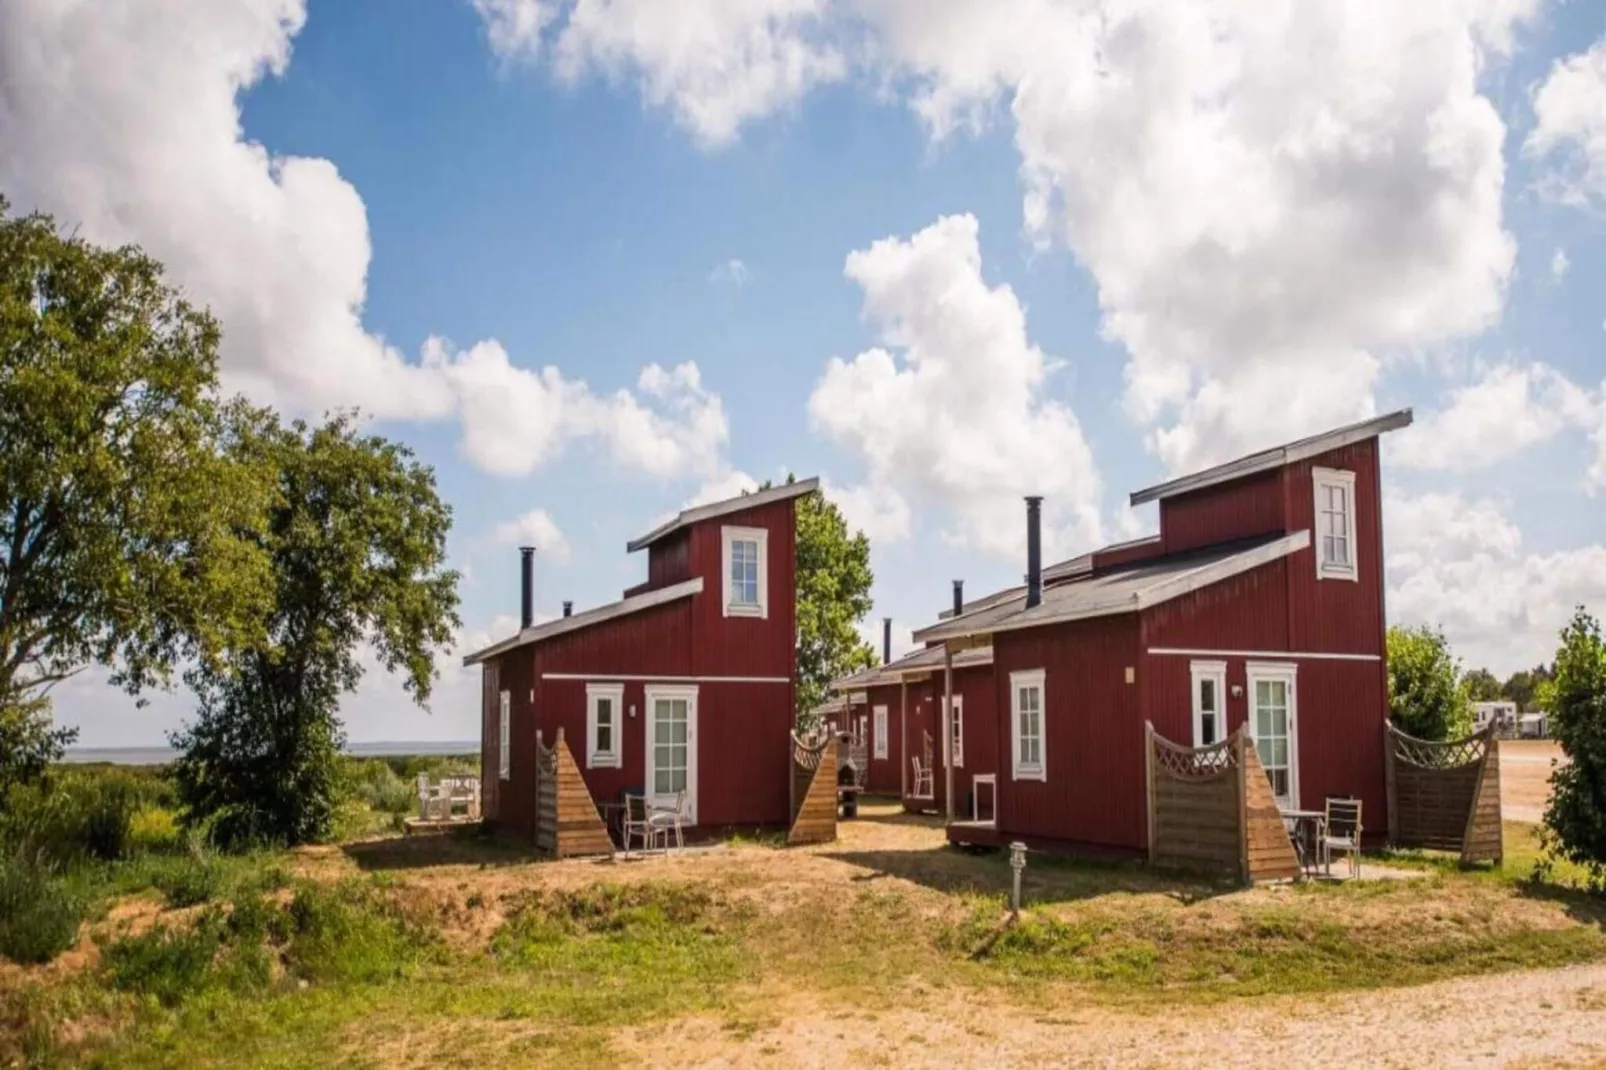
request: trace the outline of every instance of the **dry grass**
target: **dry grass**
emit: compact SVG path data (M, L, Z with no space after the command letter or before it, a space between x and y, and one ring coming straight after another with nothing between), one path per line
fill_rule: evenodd
M999 919L1010 873L1003 858L948 850L937 823L871 804L835 844L793 850L749 842L637 861L540 861L517 847L456 836L392 840L297 852L286 864L300 881L373 883L434 933L431 953L404 983L292 986L247 999L209 992L172 1011L110 998L87 968L75 976L24 970L0 976L0 1067L7 1014L53 1032L60 1061L109 1065L428 1066L484 1059L573 1068L657 1062L663 1065L995 1065L1069 1058L1126 1064L1235 1062L1252 1053L1323 1051L1340 1040L1342 1023L1420 1037L1414 1052L1459 1050L1451 1028L1461 1014L1473 1044L1490 1044L1478 1001L1504 1016L1522 979L1448 980L1491 971L1606 961L1606 942L1593 903L1565 891L1435 867L1414 880L1240 890L1154 874L1140 867L1074 864L1033 856L1027 875L1028 918L978 959L970 955ZM1563 1031L1557 1041L1499 1041L1503 1058L1586 1058L1606 1052L1606 966L1537 974L1561 1002L1529 1014ZM113 914L141 927L176 916L149 901ZM1431 983L1405 998L1366 991ZM1225 1021L1219 1002L1235 1001L1219 1047L1210 1047ZM1427 1000L1444 1012L1416 1013Z

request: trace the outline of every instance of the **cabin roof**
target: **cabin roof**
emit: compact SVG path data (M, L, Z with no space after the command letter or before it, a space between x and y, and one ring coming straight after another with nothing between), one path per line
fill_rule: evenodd
M1292 554L1310 545L1308 529L1285 535L1266 536L1200 551L1145 560L1070 582L1045 587L1040 604L1027 610L1023 593L1007 601L914 632L916 641L930 642L1016 630L1079 619L1136 612Z
M469 667L517 647L534 643L681 599L703 591L703 578L696 577L686 581L625 598L621 600L523 629L515 635L464 657L463 664Z
M645 548L673 533L695 523L804 495L819 489L818 477L810 477L723 500L682 510L679 514L646 534L627 542L627 552L635 552Z
M944 651L940 645L912 651L889 663L859 672L832 682L831 687L838 691L846 692L901 682L908 677L941 670L944 663ZM989 645L954 653L953 666L955 670L992 664L992 650Z
M1280 467L1410 425L1413 420L1412 409L1406 408L1386 415L1355 423L1245 456L1217 466L1183 476L1133 492L1130 497L1130 505L1135 506L1186 493Z

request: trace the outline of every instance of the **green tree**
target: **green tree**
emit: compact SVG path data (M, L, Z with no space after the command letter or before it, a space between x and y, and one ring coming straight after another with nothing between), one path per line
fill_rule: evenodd
M366 645L386 670L401 674L405 689L425 708L436 676L434 655L449 644L457 621L457 573L444 567L451 510L438 498L432 469L416 462L405 446L358 432L354 417L342 415L315 429L299 422L287 427L260 413L239 439L248 463L265 465L277 474L277 497L258 536L271 563L275 594L263 640L235 651L225 672L203 667L187 677L202 702L196 722L173 739L183 753L175 769L187 823L210 822L217 839L228 845L262 842L296 844L328 838L338 797L341 696L355 689L363 675L362 654Z
M1395 626L1387 631L1387 645L1390 716L1397 727L1411 735L1427 740L1440 740L1465 735L1472 726L1472 713L1466 691L1461 681L1459 665L1442 633L1427 627L1407 628Z
M817 493L800 498L797 508L797 704L803 714L813 710L826 698L829 681L875 664L875 649L861 638L856 626L870 613L873 605L870 595L873 579L868 538L861 532L851 532L838 507Z
M1549 698L1548 722L1550 731L1570 760L1551 773L1552 794L1544 816L1548 846L1568 860L1586 867L1592 887L1599 892L1606 884L1606 644L1598 622L1580 606L1568 626L1562 631Z
M1502 686L1499 680L1486 669L1479 668L1467 672L1463 678L1463 683L1469 700L1475 702L1496 701L1502 698Z
M224 436L231 407L217 392L217 323L163 283L161 266L134 248L102 249L61 233L47 216L10 217L0 197L0 785L37 775L75 735L51 726L49 692L54 685L95 662L110 667L112 682L134 693L168 682L177 663L211 664L258 628L270 594L266 562L245 534L261 519L270 488L256 472L229 457Z

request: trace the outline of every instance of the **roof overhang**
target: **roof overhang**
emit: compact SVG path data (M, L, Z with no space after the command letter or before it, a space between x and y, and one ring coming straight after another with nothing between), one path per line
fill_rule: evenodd
M1103 601L1063 607L1048 603L1006 615L967 622L964 618L934 626L916 634L916 638L932 642L948 642L963 638L987 643L994 634L1078 620L1137 612L1278 560L1310 546L1310 531L1301 530L1233 555L1212 561L1163 579L1139 590Z
M627 552L635 552L645 548L673 533L695 523L802 496L818 489L819 481L816 476L760 490L721 501L698 506L684 510L675 517L642 536L627 543Z
M1135 506L1183 494L1290 464L1408 426L1413 422L1413 411L1408 408L1242 457L1233 461L1133 492L1130 496L1130 505Z
M697 577L688 581L646 592L612 603L524 629L515 635L464 657L463 665L472 666L513 649L642 611L700 593L703 588L703 578Z

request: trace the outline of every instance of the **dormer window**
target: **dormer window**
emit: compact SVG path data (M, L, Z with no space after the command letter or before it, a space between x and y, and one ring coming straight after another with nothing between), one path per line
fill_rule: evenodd
M724 527L722 531L724 574L724 603L726 616L767 617L767 530L758 528Z
M1314 538L1318 578L1356 580L1358 576L1356 555L1355 474L1351 471L1315 468L1313 472L1314 500Z

